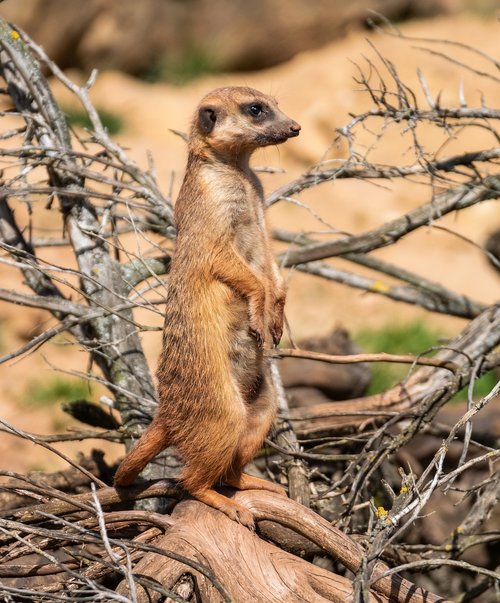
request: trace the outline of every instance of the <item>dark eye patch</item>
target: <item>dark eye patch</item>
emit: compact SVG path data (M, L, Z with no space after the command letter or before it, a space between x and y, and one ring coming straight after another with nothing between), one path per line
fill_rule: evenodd
M272 115L270 108L265 104L261 102L256 101L245 105L241 107L243 112L250 116L256 121L261 121Z

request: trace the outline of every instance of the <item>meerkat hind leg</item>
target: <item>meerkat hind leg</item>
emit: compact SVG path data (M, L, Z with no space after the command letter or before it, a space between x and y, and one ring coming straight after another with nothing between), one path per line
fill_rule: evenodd
M232 473L224 477L224 482L233 487L240 490L250 490L254 489L259 490L266 490L285 496L287 495L285 489L281 486L273 482L257 477L246 474L242 472L237 473Z
M205 488L197 491L190 491L193 497L202 502L220 511L226 515L231 519L243 525L252 530L255 530L255 523L253 515L249 510L223 495L210 488Z
M257 400L253 402L249 409L246 427L239 443L237 451L229 469L223 477L224 482L240 490L268 490L286 496L285 489L275 483L243 473L244 467L251 461L262 444L270 428L275 413L274 406L274 392L270 384L270 375L264 375L261 392Z

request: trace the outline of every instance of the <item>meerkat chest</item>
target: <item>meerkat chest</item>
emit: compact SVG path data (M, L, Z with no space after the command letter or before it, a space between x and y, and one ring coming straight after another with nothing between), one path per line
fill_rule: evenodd
M266 259L267 237L261 184L253 174L248 174L238 170L208 166L203 173L203 188L206 194L207 209L212 216L217 218L211 221L217 222L217 229L225 240L232 243L247 262L257 269L264 266Z
M257 191L251 185L246 188L244 197L236 201L232 218L232 225L234 232L234 241L237 248L240 253L248 262L256 267L260 267L264 265L266 257L267 237L267 233L262 199Z

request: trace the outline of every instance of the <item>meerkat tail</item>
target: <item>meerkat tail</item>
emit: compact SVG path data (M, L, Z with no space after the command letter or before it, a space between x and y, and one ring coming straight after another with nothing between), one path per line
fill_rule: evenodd
M132 484L146 465L168 446L165 435L165 431L160 424L154 421L143 434L136 445L126 456L121 463L116 472L114 480L114 484L118 486L127 486Z

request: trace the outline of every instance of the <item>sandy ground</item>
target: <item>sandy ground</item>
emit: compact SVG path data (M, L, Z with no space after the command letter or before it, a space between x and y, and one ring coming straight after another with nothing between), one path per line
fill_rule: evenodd
M374 33L357 32L320 50L304 53L284 65L260 73L228 74L206 77L180 89L164 84L146 84L119 73L101 73L91 93L95 105L124 117L125 129L116 138L140 165L147 166L147 151L152 152L161 186L167 191L174 176L174 191L180 185L185 159L184 142L169 129L186 130L198 100L207 90L224 85L248 85L276 95L283 110L302 124L302 136L277 149L267 149L255 157L254 164L284 169L286 173L264 174L262 178L267 193L299 175L323 158L345 157L345 146L332 146L336 129L350 120L349 113L367 110L370 102L352 79L365 56L375 57L369 42L396 64L401 77L411 88L418 89L417 66L424 72L430 91L436 96L440 91L443 104L457 105L460 85L470 106L479 106L482 94L490 106L499 106L499 81L472 72L419 49L420 44ZM389 302L385 298L295 273L289 275L287 314L295 338L325 332L339 322L350 330L425 317L444 331L453 334L464 324L462 320L429 314L411 306ZM500 299L500 279L486 262L481 252L455 235L429 228L407 237L397 245L375 254L485 303ZM384 187L361 182L346 181L321 185L299 197L331 227L354 234L379 225L429 200L429 189L409 182L384 182ZM86 372L87 357L60 338L21 360L0 365L0 416L17 427L40 434L78 426L54 405L37 408L26 403L29 387L57 375L53 367ZM497 23L466 15L404 24L402 28L407 36L457 40L498 57L500 35ZM0 327L2 354L23 344L32 333L47 327L47 313L0 304ZM0 435L0 468L14 470L62 468L62 460L28 442ZM500 227L499 203L486 202L439 222L480 244L492 230ZM281 203L269 211L270 224L293 231L326 229L306 208ZM447 144L441 155L495 146L490 136L477 127ZM387 163L405 161L410 141L407 135L388 136L372 158ZM488 63L479 56L455 47L435 46L435 50L450 52L456 61L465 61L487 71ZM160 335L152 332L143 338L146 352L153 366L159 351ZM442 133L430 128L421 135L428 149L437 150L444 141ZM19 286L19 275L0 264L1 287ZM60 263L75 262L64 250L44 250L43 257ZM69 454L92 448L92 443L77 443L61 446ZM67 93L55 84L56 95L65 108L71 103ZM121 453L120 446L105 446L110 461ZM46 218L45 227L55 226L56 215ZM348 268L347 262L337 261L338 268Z

